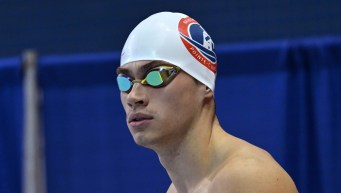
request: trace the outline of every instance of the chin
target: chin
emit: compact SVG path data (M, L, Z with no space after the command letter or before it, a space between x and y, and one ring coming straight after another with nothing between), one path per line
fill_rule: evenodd
M150 137L148 137L141 133L136 133L133 137L136 144L140 146L147 147L145 148L150 148L150 147L153 143L154 139L153 141Z
M136 144L143 147L154 150L156 147L162 145L161 142L162 141L160 137L148 135L146 135L142 133L135 133L135 135L133 137Z

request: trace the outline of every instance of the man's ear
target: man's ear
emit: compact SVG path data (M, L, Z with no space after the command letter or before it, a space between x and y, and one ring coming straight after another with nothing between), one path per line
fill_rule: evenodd
M208 99L213 98L213 92L210 88L206 86L205 93L205 98L207 98Z

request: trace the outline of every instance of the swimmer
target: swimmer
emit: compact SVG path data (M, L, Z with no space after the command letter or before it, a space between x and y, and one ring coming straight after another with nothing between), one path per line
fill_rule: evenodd
M117 80L122 104L126 114L126 122L136 144L152 149L156 152L162 165L166 170L172 182L168 189L167 193L297 193L298 191L292 179L288 174L274 159L268 152L228 133L222 128L216 115L214 93L217 70L217 59L212 38L197 21L181 13L162 12L150 16L135 27L127 39L122 51L120 65L117 69Z

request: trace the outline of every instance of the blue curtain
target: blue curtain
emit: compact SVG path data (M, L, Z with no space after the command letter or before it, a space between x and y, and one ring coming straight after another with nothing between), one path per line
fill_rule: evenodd
M218 114L225 129L231 133L247 140L269 151L293 178L301 193L341 192L341 77L341 38L321 38L292 41L284 41L228 46L220 50L220 74L216 96Z
M0 59L0 193L19 193L21 189L21 165L22 133L23 119L22 76L20 64L20 57L16 58L12 58Z
M328 193L341 192L341 37L326 37L313 39L289 40L229 45L218 45L217 50L219 65L215 96L218 117L225 130L270 152L292 177L301 193ZM119 53L98 53L92 54L61 56L42 56L39 61L39 79L43 92L43 104L42 108L44 133L48 193L133 192L165 192L170 182L166 172L162 167L153 151L135 145L125 123L125 116L120 101L115 79L115 69L119 64ZM22 116L22 98L20 69L17 62L1 65L8 60L0 60L0 141L0 193L20 192L20 179Z

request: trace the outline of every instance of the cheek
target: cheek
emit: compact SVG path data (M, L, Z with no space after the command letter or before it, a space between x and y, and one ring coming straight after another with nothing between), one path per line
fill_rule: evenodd
M125 111L127 112L127 98L126 94L121 92L120 97L122 105Z
M171 87L166 87L163 93L159 92L157 96L159 100L155 107L158 108L158 111L164 120L166 120L167 124L170 125L188 124L192 120L194 115L197 111L196 107L198 106L198 101L197 101L195 89L183 86L179 86L177 87L173 86Z

